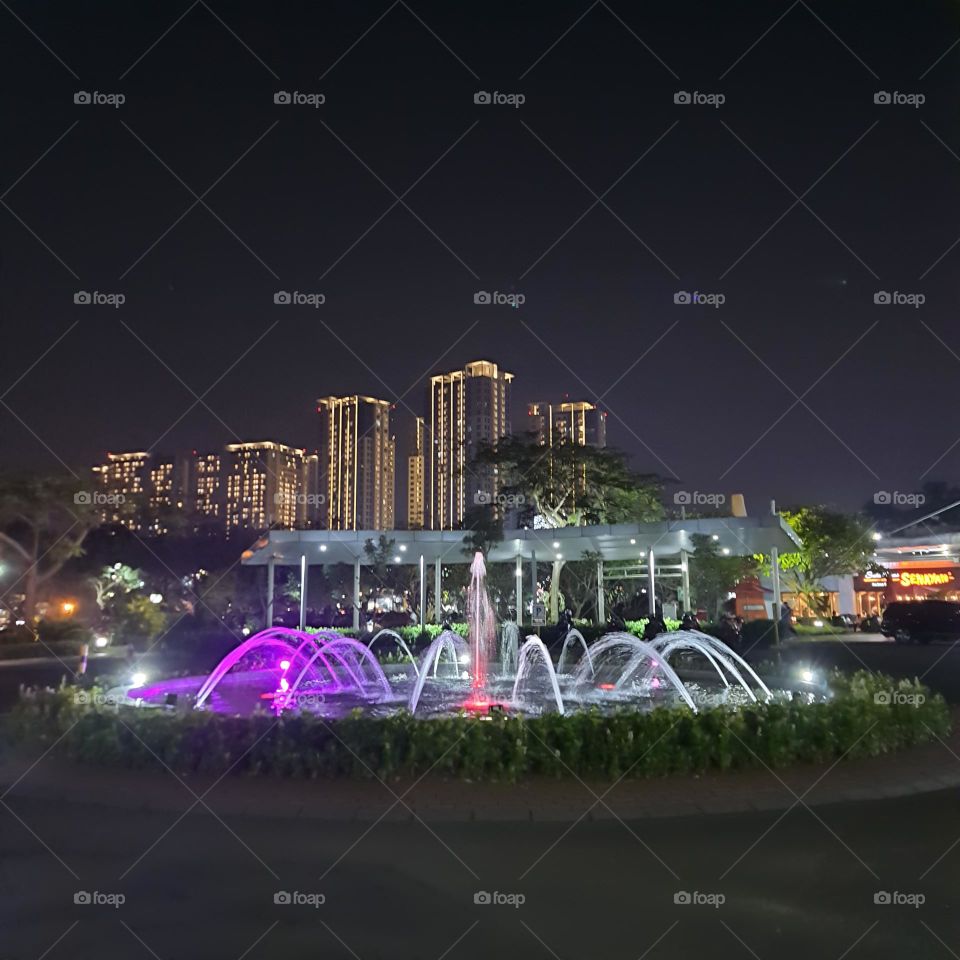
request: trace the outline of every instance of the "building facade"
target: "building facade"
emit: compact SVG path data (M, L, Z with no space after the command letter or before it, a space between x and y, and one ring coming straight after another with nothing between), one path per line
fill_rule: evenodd
M239 529L305 528L315 525L317 498L316 490L317 456L309 454L304 450L269 441L227 445L222 464L222 479L225 494L224 517L227 535Z
M321 525L328 529L349 530L363 529L376 530L392 529L395 525L396 443L390 432L390 402L376 398L355 395L342 397L331 396L318 399L317 408L321 418L320 469L321 505Z
M407 459L407 528L412 530L423 529L425 525L425 423L421 416L414 419L411 450Z
M558 443L571 442L578 445L602 448L606 446L606 412L599 409L595 404L585 401L563 401L558 403L536 402L528 404L528 429L536 433L540 445L551 446Z
M495 502L500 490L494 466L475 464L475 459L484 444L492 443L511 432L510 404L513 374L500 369L495 362L481 360L468 363L463 369L431 377L429 385L430 460L429 477L430 529L456 529L461 526L466 511L475 504Z
M101 523L119 525L135 532L144 531L151 480L151 454L145 451L108 453L106 461L93 467L94 487L92 502L97 510Z

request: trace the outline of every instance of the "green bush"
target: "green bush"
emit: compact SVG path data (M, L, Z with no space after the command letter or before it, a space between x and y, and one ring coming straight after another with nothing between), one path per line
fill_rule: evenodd
M199 711L183 715L168 710L110 706L92 690L27 691L8 718L7 736L15 742L55 749L78 761L135 768L160 766L158 757L179 775L227 773L316 779L343 777L412 777L427 773L458 778L511 781L530 776L595 778L644 777L811 762L879 755L948 733L950 724L946 702L915 681L897 681L862 671L850 677L834 676L832 699L810 704L797 699L750 705L737 710L715 708L695 714L682 707L603 714L591 711L569 715L415 718L404 712L381 718L356 713L337 721L325 721L310 714L231 716Z

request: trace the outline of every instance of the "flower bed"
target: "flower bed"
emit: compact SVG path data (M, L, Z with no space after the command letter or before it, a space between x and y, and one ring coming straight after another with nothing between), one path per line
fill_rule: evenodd
M950 723L946 703L917 682L896 681L863 671L850 677L834 676L832 700L810 704L798 700L752 705L736 710L717 708L694 714L683 707L606 715L594 712L526 718L508 715L482 719L453 716L419 720L404 712L383 719L359 715L330 722L311 715L233 717L207 712L189 713L113 706L95 691L64 687L57 691L27 691L8 719L6 736L18 743L44 748L59 740L54 750L78 761L133 768L169 768L180 774L234 774L306 778L418 776L422 774L509 782L531 776L607 779L648 777L813 762L878 755L948 734Z

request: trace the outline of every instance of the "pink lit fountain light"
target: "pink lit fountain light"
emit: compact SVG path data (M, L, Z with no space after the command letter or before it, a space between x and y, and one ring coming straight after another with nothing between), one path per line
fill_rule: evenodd
M495 647L496 639L496 617L486 587L486 569L482 553L477 550L470 568L471 578L467 594L467 610L471 651L471 695L462 705L465 710L476 712L487 712L492 707L504 707L492 702L488 694L488 669L490 656Z

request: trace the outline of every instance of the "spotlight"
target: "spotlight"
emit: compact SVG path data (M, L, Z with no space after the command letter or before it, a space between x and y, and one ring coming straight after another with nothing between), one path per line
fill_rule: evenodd
M131 678L132 685L134 688L141 687L146 683L148 678L146 673L142 672L135 672Z
M106 636L97 636L94 641L96 648L104 648L108 645L109 641Z

